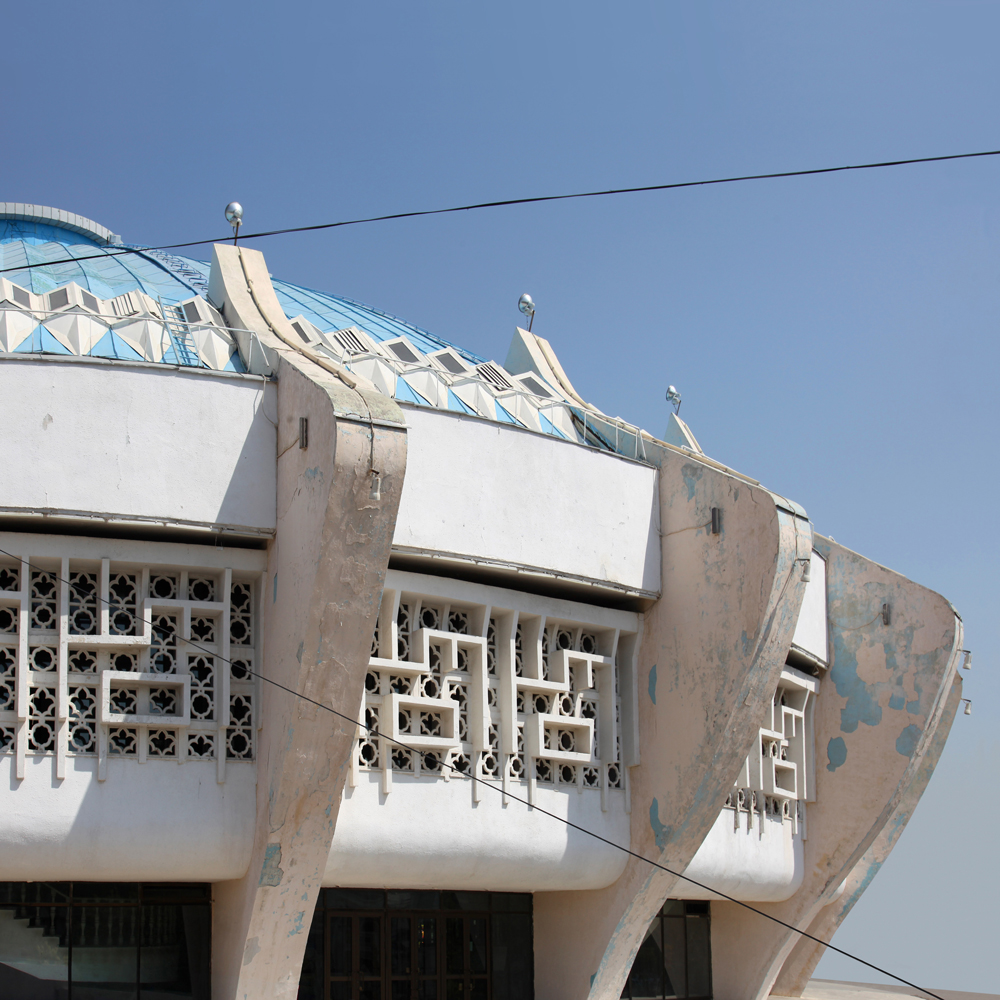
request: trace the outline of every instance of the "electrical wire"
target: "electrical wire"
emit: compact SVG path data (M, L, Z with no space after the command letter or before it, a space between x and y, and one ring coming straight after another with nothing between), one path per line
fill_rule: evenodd
M568 827L618 850L637 860L648 864L765 918L803 937L921 992L934 1000L945 1000L941 996L792 925L775 916L636 852L508 791L487 780L465 772L457 766L442 759L438 762L453 771L459 776L480 784L563 824ZM242 669L251 675L279 689L315 706L404 750L424 757L431 755L438 759L432 751L422 751L384 734L378 729L299 692L241 664ZM173 630L151 625L158 634L181 641L229 666L231 661L194 641L186 638ZM0 553L35 571L45 573L60 583L72 588L72 584L53 571L34 566L19 556L0 548ZM127 613L137 624L145 625L145 618L98 595L98 600L119 612Z
M759 180L776 179L893 167L916 164L995 156L1000 155L1000 149L977 152L913 158L829 167L746 175L562 194L498 200L445 208L411 211L327 223L285 228L239 235L242 240L256 239L288 234L323 230L386 221L537 203L635 193L640 193ZM25 270L40 267L154 251L185 248L228 241L228 237L200 240L145 248L134 247L86 256L1 268L0 273Z

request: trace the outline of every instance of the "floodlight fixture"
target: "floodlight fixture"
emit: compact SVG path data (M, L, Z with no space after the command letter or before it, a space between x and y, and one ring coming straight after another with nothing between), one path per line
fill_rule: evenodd
M242 222L243 214L243 209L240 203L233 201L226 206L225 213L226 220L231 224L234 232L234 246L237 245L238 231Z
M666 394L666 401L674 406L674 413L678 415L682 399L680 392L673 385L669 385Z
M524 315L529 317L529 322L528 331L531 332L532 325L535 312L535 305L532 298L529 293L525 293L520 296L518 303L519 311Z

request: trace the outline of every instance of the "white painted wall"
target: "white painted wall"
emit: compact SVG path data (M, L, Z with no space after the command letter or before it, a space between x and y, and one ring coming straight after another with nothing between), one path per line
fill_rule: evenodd
M802 882L804 871L802 837L793 835L791 823L755 816L752 830L747 831L746 814L739 815L739 828L734 830L734 812L730 809L723 809L705 840L683 874L734 898L746 902L776 902L788 899L796 892ZM722 897L683 881L678 884L677 894L687 899L717 899ZM760 821L765 829L761 833Z
M275 522L275 453L276 385L261 380L138 365L34 359L0 362L0 396L3 400L5 433L0 441L0 462L8 474L0 478L0 507L35 511L44 508L274 530Z
M627 855L514 800L503 806L500 792L483 789L481 802L473 805L471 782L459 779L446 781L394 774L391 793L381 794L378 774L363 773L357 786L345 791L323 884L329 886L382 887L532 891L589 889L610 885L623 872ZM609 812L601 812L600 793L558 790L537 786L537 805L623 846L629 846L629 817L624 808L624 791L609 792ZM511 791L525 798L527 789L518 783Z
M407 406L408 458L394 545L437 550L508 564L512 563L653 592L660 589L657 470L561 440L449 412Z
M792 643L825 663L829 663L828 646L827 599L826 576L826 561L813 550L810 563L810 580L806 587Z
M65 780L55 780L53 755L28 755L24 780L17 782L13 776L13 754L0 756L0 788L5 789L0 817L0 881L46 880L133 881L219 881L242 877L250 861L254 835L256 765L250 762L227 761L225 784L216 782L216 761L161 761L109 760L107 781L96 781L96 757L69 758Z

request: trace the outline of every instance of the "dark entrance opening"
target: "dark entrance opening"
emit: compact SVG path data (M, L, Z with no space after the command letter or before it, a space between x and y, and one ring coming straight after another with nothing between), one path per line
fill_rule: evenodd
M533 996L532 904L531 894L404 890L322 889L311 929L300 981L299 1000L530 1000Z
M668 900L649 926L646 936L637 954L621 996L625 1000L663 1000L667 998L686 998L690 1000L712 1000L710 930L710 903L698 901Z
M203 885L69 882L63 883L0 883L0 998L8 1000L210 1000L211 914L211 886Z

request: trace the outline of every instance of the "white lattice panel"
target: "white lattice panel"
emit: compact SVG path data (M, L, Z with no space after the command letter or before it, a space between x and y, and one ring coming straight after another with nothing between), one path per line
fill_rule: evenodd
M623 662L631 684L638 631L608 623L609 612L521 595L513 602L511 593L430 578L391 574L382 599L367 676L362 723L374 732L360 726L351 781L357 782L361 770L380 772L383 792L390 792L394 773L448 779L457 771L500 783L506 789L523 782L532 800L537 782L601 793L605 805L608 790L626 788L626 770L622 765L620 667ZM508 606L484 602L491 595ZM620 614L631 625L635 616ZM588 609L596 621L586 622Z
M793 832L798 832L803 813L798 804L812 800L813 734L812 719L815 697L819 689L819 680L791 667L786 667L770 702L757 744L745 762L726 806L735 810L734 823L739 828L741 814L746 816L747 830L751 831L755 814L761 818L760 831L766 829L762 818L769 817L792 823Z
M256 687L253 675L257 654L256 572L158 563L143 558L143 543L133 545L135 559L95 558L93 539L38 542L39 554L24 544L20 560L0 555L0 752L16 754L16 777L22 779L27 754L53 754L58 778L64 777L67 755L97 755L97 779L105 780L110 759L216 759L218 779L224 781L226 760L252 760L254 751ZM13 553L18 546L6 536L3 546Z

